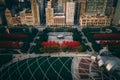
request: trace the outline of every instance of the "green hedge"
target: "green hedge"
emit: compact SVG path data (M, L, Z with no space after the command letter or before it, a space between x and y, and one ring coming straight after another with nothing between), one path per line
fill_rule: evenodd
M37 45L35 46L34 51L36 53L41 53L40 49L41 47L41 43L45 41L48 41L48 35L47 35L49 31L46 29L44 30L42 30L44 31L40 33L39 36L40 37L36 42Z
M89 29L85 28L87 29L82 29L82 31L83 31L85 35L92 44L93 47L96 52L100 52L98 51L102 49L102 48L98 43L97 44L93 37L93 34L89 32Z

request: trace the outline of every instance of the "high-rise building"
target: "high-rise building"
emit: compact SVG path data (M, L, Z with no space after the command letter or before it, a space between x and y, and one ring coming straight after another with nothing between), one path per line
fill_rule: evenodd
M86 3L86 14L92 14L90 15L94 14L92 15L97 14L105 14L106 4L107 4L107 0L87 0Z
M33 17L32 13L29 13L29 12L25 14L26 24L29 25L34 25Z
M113 18L114 6L113 8L114 3L113 0L107 0L106 8L105 13L105 15L110 17Z
M45 9L47 5L47 0L38 0L38 1L40 5L40 17L41 25L44 25L46 21L45 22L46 18L45 20L46 16L45 13Z
M84 15L86 10L86 0L81 0L80 5L80 15Z
M2 20L0 15L0 24L2 24Z
M7 8L5 12L6 19L7 21L7 25L9 26L13 26L13 23L11 11Z
M19 2L18 6L20 10L23 10L25 7L25 1L23 0L19 0Z
M81 6L80 8L81 2L80 0L74 0L75 4L75 15L74 20L74 24L77 24L78 26L79 22L80 12Z
M46 11L46 25L53 25L54 23L54 17L53 19L54 15L54 11L51 5L51 1L52 0L48 1Z
M25 14L26 16L25 11L26 13L26 9L20 12L20 14L21 24L23 24L21 25L26 24Z
M55 25L64 26L65 24L65 14L63 13L55 13L54 18L54 24L52 25L54 25L57 26Z
M118 0L117 5L115 10L115 14L114 15L112 24L117 25L119 25L120 23L120 15L119 17L120 13L120 0Z
M67 2L66 7L66 25L74 25L74 20L75 8L75 3L73 2Z
M81 9L80 10L80 15L89 14L89 15L92 14L90 15L99 14L105 14L106 7L107 3L107 0L81 0L77 2L80 2L81 7L80 5Z
M56 12L65 13L66 15L66 3L74 0L52 0L52 6L54 9L55 14Z
M112 4L112 0L81 0L80 5L80 10L81 8L80 12L80 16L79 21L80 26L89 27L97 27L104 26L102 27L109 26L110 26L112 17L113 9ZM109 13L106 12L107 10L108 12Z
M21 24L21 20L19 15L18 17L18 14L15 14L12 18L13 22L13 26L16 26Z
M63 4L62 0L58 0L58 10L59 14L61 12L63 12Z
M72 0L62 0L63 9L63 13L67 14L66 13L66 6L67 2L74 1Z
M40 24L40 7L37 0L31 0L31 5L32 13L34 24L34 25L39 26Z
M58 0L51 0L51 6L54 10L54 12L57 12L58 10Z
M79 19L80 23L80 26L85 27L105 27L110 26L111 22L111 18L106 16L101 16L103 15L99 16L95 16L87 15L83 15L81 16L80 17L80 21Z

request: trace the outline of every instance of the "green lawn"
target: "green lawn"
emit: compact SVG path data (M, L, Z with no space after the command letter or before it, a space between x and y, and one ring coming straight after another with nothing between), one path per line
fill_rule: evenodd
M66 80L72 80L71 68L72 58L66 57L58 58L60 57L38 57L34 58L31 58L21 61L15 63L7 67L0 71L0 79L3 80L48 80L46 79L53 80L63 80L61 79Z
M12 55L0 55L0 67L4 64L5 64L11 61L12 59Z

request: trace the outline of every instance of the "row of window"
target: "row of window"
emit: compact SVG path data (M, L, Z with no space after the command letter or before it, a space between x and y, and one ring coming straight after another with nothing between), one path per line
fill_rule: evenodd
M111 24L109 22L107 23L81 23L84 24L97 24L95 25L100 24Z
M82 25L110 25L110 22L106 22L108 23L82 23Z
M82 22L110 22L110 20L82 20Z

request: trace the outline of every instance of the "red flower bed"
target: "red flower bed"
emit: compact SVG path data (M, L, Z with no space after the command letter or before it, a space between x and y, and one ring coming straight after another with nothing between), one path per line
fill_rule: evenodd
M60 47L60 44L58 42L52 41L47 41L49 42L44 42L42 43L42 47L51 46L55 46Z
M113 40L120 40L120 34L114 33L112 33L108 34L105 33L101 34L94 34L94 39L99 40L110 40L108 39Z
M23 34L0 34L0 38L13 39L26 39L28 36L29 35Z
M42 53L46 53L47 51L47 53L58 52L60 51L60 44L58 42L52 41L47 41L49 42L44 42L40 45L42 45L42 49L41 47L40 50Z
M0 41L0 48L11 49L20 49L21 47L21 46L20 42L15 41L17 42L9 41Z
M78 41L70 41L72 42L67 41L63 41L61 45L63 47L67 46L71 48L74 48L80 46L80 42Z
M120 40L100 40L100 45L120 45Z
M42 48L40 49L42 53L43 52L47 52L52 53L53 52L57 52L61 51L61 50L65 52L68 51L74 51L81 52L83 50L83 46L79 44L81 43L78 41L74 41L68 42L70 41L63 41L60 45L59 42L51 41L47 41L49 42L44 42L41 44Z

